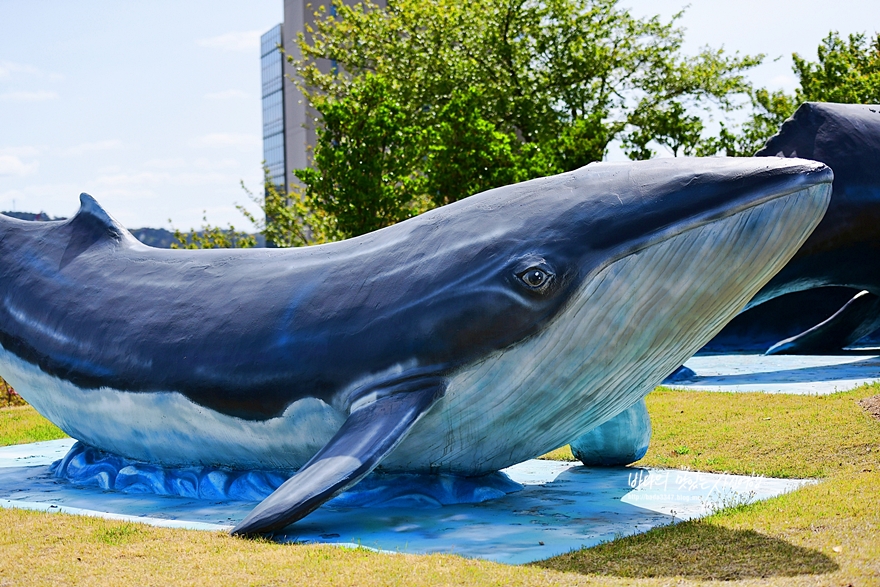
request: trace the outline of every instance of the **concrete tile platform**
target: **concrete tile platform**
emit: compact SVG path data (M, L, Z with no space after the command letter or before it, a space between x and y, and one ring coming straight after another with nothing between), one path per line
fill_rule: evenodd
M696 377L663 385L675 389L702 391L783 393L810 395L821 395L850 390L861 385L880 380L880 356L871 354L831 356L800 355L727 354L723 355L697 355L685 362L685 366L696 373Z
M773 479L638 468L586 468L572 463L532 460L507 469L506 473L526 488L503 498L479 504L464 504L431 509L375 508L333 508L324 506L288 529L278 540L359 545L383 551L409 553L451 553L512 564L527 563L674 522L706 515L719 507L769 498L798 488L809 481ZM215 502L148 494L130 494L71 485L50 475L47 465L63 456L75 441L63 440L0 448L0 507L7 507L80 514L135 521L160 526L210 530L228 530L256 505L248 502Z

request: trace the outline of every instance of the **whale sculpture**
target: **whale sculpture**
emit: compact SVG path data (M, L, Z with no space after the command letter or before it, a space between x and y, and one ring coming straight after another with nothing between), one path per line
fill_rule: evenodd
M643 398L664 376L703 345L790 259L821 219L828 204L832 172L822 164L794 159L722 159L718 158L594 164L572 172L488 191L370 234L337 243L297 249L174 251L143 246L84 193L79 212L68 221L35 223L0 217L0 373L40 412L68 434L93 447L133 459L172 466L202 464L235 468L300 469L232 530L238 535L272 531L298 520L373 470L483 475L564 445L579 431L608 420Z
M825 217L798 253L748 304L747 309L790 293L819 288L838 287L852 288L851 299L836 312L829 313L807 330L778 342L767 350L768 354L820 354L837 352L880 327L880 105L804 103L755 156L796 157L819 161L831 167L835 176L831 201ZM748 331L787 332L787 324L764 313L756 313L753 320L748 311L737 319L737 328ZM711 342L715 351L724 348L726 332ZM825 297L839 299L840 291L829 289Z

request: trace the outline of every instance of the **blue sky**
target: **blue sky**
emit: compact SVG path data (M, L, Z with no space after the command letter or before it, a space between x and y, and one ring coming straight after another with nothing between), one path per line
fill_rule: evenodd
M169 217L181 229L200 225L203 209L212 223L246 225L234 203L250 203L238 181L258 191L262 180L259 36L283 19L282 0L256 1L152 0L148 2L114 1L0 0L0 210L44 211L58 217L76 212L79 192L89 192L117 219L129 227L168 227Z
M235 208L236 202L257 210L238 185L241 179L254 191L259 191L262 175L259 49L258 36L282 20L282 0L213 1L0 0L0 209L50 213L55 216L69 216L77 210L79 192L89 192L116 218L130 228L175 226L186 229L201 224L203 210L213 224L233 223L240 228L251 228ZM816 47L829 30L873 33L879 26L877 0L737 0L693 0L681 24L688 28L686 51L695 52L705 44L746 53L768 53L768 63L751 74L757 85L792 90L797 82L791 72L790 53L797 52L814 59ZM687 4L682 0L620 0L638 15L660 14L667 18Z

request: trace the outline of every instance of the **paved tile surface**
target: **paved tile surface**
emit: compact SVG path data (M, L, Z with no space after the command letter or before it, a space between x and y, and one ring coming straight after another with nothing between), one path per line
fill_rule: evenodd
M781 355L769 356L754 354L737 355L697 355L684 364L697 375L687 380L663 384L671 388L704 391L783 393L821 395L850 390L863 384L880 380L880 358L876 355L814 356Z

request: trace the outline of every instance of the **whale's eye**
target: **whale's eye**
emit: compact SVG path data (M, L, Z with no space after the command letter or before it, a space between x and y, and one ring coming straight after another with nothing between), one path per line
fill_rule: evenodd
M529 287L535 289L540 289L547 284L550 278L550 275L542 269L536 267L532 267L519 274L519 278Z

